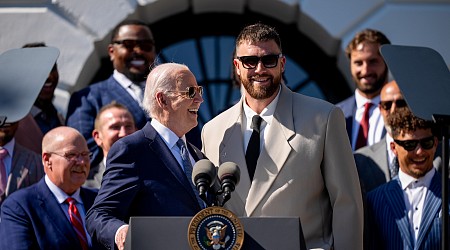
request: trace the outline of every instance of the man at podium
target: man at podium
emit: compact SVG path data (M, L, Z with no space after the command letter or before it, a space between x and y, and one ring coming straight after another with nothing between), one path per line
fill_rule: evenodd
M115 142L108 153L105 170L99 193L92 208L87 212L87 228L92 237L96 238L100 244L109 249L115 249L116 244L119 249L123 250L130 217L141 216L193 216L201 210L204 204L199 200L196 190L191 181L192 169L193 164L204 157L200 150L185 140L185 134L197 125L197 112L203 100L202 95L202 87L198 86L194 76L187 66L175 63L165 63L154 68L148 76L144 96L144 108L152 118L142 129Z

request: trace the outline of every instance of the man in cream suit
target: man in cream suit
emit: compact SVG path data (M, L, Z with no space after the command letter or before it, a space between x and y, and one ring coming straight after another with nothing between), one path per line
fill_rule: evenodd
M202 133L203 152L217 166L227 161L235 162L240 168L240 181L230 199L224 206L239 216L257 217L272 216L294 216L300 218L307 248L324 249L363 249L363 208L358 176L345 126L344 116L340 109L325 101L294 93L282 83L281 77L285 68L286 58L282 55L280 38L275 28L259 23L243 28L237 39L234 63L236 71L244 88L243 95L239 102L204 125ZM251 128L252 118L258 114L262 119L260 130L260 149L253 175L247 168L251 163L246 150L253 132Z

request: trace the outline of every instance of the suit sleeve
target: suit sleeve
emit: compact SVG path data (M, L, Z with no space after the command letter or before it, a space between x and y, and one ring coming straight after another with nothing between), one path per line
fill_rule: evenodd
M349 249L363 249L363 226L364 222L362 197L358 175L350 144L346 133L345 124L345 120L342 112L339 108L335 107L330 111L326 132L323 168L326 186L329 193L331 204L333 208L333 218L332 227L334 239L334 250Z
M110 249L114 249L115 244L114 239L117 229L121 226L128 223L129 217L129 210L135 197L139 190L139 180L138 171L132 161L126 146L119 140L113 146L108 154L107 167L104 174L101 187L92 207L88 210L86 221L88 231L92 237L95 237L98 242Z
M33 228L31 221L29 220L29 216L25 210L16 199L15 196L10 196L5 201L2 206L1 210L0 225L0 235L2 236L0 242L0 249L35 249L39 247L35 244Z
M78 92L73 93L70 99L68 107L68 112L66 118L66 125L76 129L83 135L87 142L89 149L93 154L93 164L98 164L99 160L103 157L102 154L92 136L92 132L94 128L94 122L98 111L102 105L101 100L99 100L96 94L95 95L96 90L89 87Z

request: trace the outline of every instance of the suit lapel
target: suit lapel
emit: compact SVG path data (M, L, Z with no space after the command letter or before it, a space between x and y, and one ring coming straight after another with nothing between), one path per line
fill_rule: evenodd
M220 144L219 147L220 156L219 154L219 164L226 162L232 162L236 163L239 167L240 171L240 181L236 188L234 192L233 198L235 201L239 200L243 207L247 198L250 187L251 184L245 159L245 151L243 143L242 112L244 97L241 97L240 101L230 109L231 113L228 118L225 122L224 127L227 127Z
M52 232L55 237L59 237L64 238L69 242L79 242L79 241L74 230L66 216L62 210L58 202L45 183L44 178L38 183L37 188L38 193L37 202L39 207L43 214L43 216L47 216L49 221L54 224L53 230L58 230L58 232Z
M27 158L26 155L24 157L24 152L20 146L16 143L14 147L14 153L11 166L12 168L7 180L6 193L5 191L6 196L17 190L17 187L21 186L23 181L25 180L29 172L29 167L26 163Z
M427 231L428 233L432 230L429 228L433 226L433 222L438 216L438 214L441 210L441 206L442 202L441 198L441 186L440 179L441 175L437 171L432 179L429 190L427 192L424 203L422 218L421 224L416 245L416 250L421 245L427 235Z
M379 165L380 166L386 178L386 182L387 182L391 179L390 176L389 164L387 152L386 148L387 146L385 137L383 137L380 143L378 143L374 144L374 149L373 147L374 153L374 159L377 165L377 169Z
M121 103L124 103L132 114L133 114L136 124L137 127L139 128L143 127L148 119L148 115L144 112L142 108L136 100L128 93L126 89L121 86L114 78L112 75L110 78L112 84L110 88L109 88L111 95L112 99L114 99Z
M247 214L250 216L269 190L284 165L292 149L292 148L288 141L295 135L293 119L292 102L292 95L283 84L282 88L276 109L265 141L264 146L259 157L253 182L251 186L247 200L246 207Z
M392 181L388 183L388 187L386 190L386 198L391 209L394 215L395 221L399 231L405 244L405 249L413 249L413 245L411 236L410 227L409 221L407 216L403 193L402 191L400 182L398 178L397 178Z
M194 192L191 187L190 182L192 180L188 180L183 170L173 155L164 142L153 127L148 122L147 125L142 129L146 137L150 139L150 145L149 143L150 148L154 153L154 154L158 155L160 159L164 159L162 162L166 168L170 171L175 178L191 197L197 203L198 203Z

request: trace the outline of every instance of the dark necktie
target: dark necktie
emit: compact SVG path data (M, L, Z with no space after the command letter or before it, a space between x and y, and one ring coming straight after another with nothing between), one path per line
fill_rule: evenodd
M192 180L192 170L193 168L190 160L189 153L186 146L185 142L180 138L177 142L176 144L180 150L184 171L190 185L194 192L198 202L201 208L205 208L204 203L199 196L198 190L196 188L191 180Z
M369 114L370 109L373 104L369 102L368 101L365 105L365 109L363 115L363 117L360 123L360 126L356 143L355 148L355 150L362 147L367 145L367 141L369 128Z
M392 161L389 166L390 173L391 175L391 179L392 179L396 176L398 175L399 165L397 157L394 157L392 160Z
M77 235L79 239L83 250L85 250L89 249L88 244L86 233L81 216L76 206L76 200L71 197L70 197L66 199L66 201L69 205L69 211L68 209L71 224L75 230Z
M8 153L6 149L2 148L0 150L0 196L1 196L6 192L7 180L8 179L6 175L6 167L4 164L3 160L7 155Z
M256 115L252 117L252 122L251 127L253 130L247 148L245 157L248 170L250 178L250 180L253 180L254 175L260 151L260 127L262 120L262 118L258 115Z

